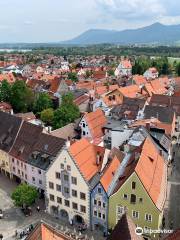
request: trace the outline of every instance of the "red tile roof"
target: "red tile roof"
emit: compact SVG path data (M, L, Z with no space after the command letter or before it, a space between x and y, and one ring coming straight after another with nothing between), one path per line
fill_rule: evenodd
M103 147L96 146L90 143L87 139L83 138L82 139L76 142L70 146L69 151L71 155L75 161L79 168L86 181L88 181L99 171L100 171L104 154L105 150ZM101 156L99 166L97 163L97 159L98 155Z
M112 180L114 175L116 171L120 165L120 161L115 155L114 157L111 161L110 163L106 168L102 176L100 181L102 185L103 186L105 191L107 192Z
M90 128L91 135L93 139L95 138L102 137L104 135L102 129L107 122L107 120L105 116L103 111L101 109L97 109L96 111L90 113L86 113L84 116L85 119L87 124L88 124L89 130Z
M164 238L164 240L180 240L180 229L176 230L171 234L167 237Z
M141 154L136 167L135 171L140 179L146 190L154 203L157 207L158 209L162 210L166 198L167 176L167 167L163 158L160 154L158 149L157 149L152 141L147 137L143 145Z

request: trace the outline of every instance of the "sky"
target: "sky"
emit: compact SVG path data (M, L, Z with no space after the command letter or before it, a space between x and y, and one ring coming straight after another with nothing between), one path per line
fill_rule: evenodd
M160 22L164 24L180 24L180 1L176 0L0 0L0 43L13 42L57 42L73 38L85 31L91 29L107 29L120 30L132 28L136 28L149 25L155 22Z

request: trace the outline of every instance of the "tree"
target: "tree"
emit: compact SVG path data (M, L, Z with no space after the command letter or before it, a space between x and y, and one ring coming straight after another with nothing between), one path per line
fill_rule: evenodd
M73 97L71 93L69 93L67 94L62 96L62 101L61 105L54 113L53 128L55 129L60 128L72 122L74 122L75 119L79 118L80 114L79 108L73 103Z
M51 125L53 121L54 117L54 110L52 108L48 108L48 109L43 110L40 115L40 119L46 124Z
M0 101L6 102L10 102L11 96L11 85L6 81L8 80L3 80L0 85Z
M108 75L110 76L114 76L114 71L115 70L111 69L109 70L108 71Z
M179 77L180 75L180 64L179 62L176 66L176 70L175 68L176 72L176 73Z
M33 104L34 99L34 95L31 89L27 87L24 81L19 80L15 82L12 87L12 92L10 102L13 107L14 111L17 112L26 112L31 109L31 108Z
M11 196L12 200L13 200L15 205L21 207L21 206L26 207L30 206L34 203L38 196L38 192L36 188L32 186L28 185L25 183L21 184L14 190L14 191Z
M52 105L52 101L51 99L47 93L39 93L37 97L34 104L34 111L37 113L39 113L46 109L51 108L53 104Z
M71 81L76 82L78 81L77 73L75 72L70 72L69 74L68 72L68 77Z

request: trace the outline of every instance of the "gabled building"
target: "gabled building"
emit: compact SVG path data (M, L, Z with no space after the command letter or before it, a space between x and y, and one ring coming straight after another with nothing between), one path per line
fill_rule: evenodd
M85 223L90 227L90 192L98 182L100 178L100 173L103 159L104 155L104 148L96 146L90 143L87 139L84 138L76 142L69 147L68 146L62 149L57 158L52 163L49 167L46 176L46 183L47 209L49 213L57 217L62 218L75 223Z
M30 154L29 154L26 166L27 170L27 183L34 186L40 190L43 193L46 187L46 180L45 176L46 172L50 165L57 157L59 153L65 144L65 140L48 134L42 133L40 133L39 137L38 137L36 142L32 148Z
M130 61L126 59L124 60L122 60L116 69L114 73L116 77L117 76L128 76L128 77L132 75L132 66Z
M79 124L79 125L81 129L81 136L84 137L92 139L100 138L104 135L103 132L103 127L106 123L107 121L103 111L101 109L97 109L95 112L87 113L83 116Z
M95 186L91 193L91 226L93 231L98 230L96 229L100 230L106 234L107 234L108 230L108 205L109 197L108 193L109 187L115 174L121 163L124 156L124 154L117 149L114 148L110 153L108 157L107 161L102 171L101 176L99 183Z
M123 161L120 166L118 172L114 178L114 181L111 185L111 195L109 199L109 227L114 228L117 223L121 218L125 212L132 218L135 224L139 227L147 229L160 229L162 221L163 214L163 210L166 198L167 180L167 166L159 150L154 142L151 138L147 136L144 142L139 146L137 142L131 141L134 146L133 148L130 147ZM158 234L153 234L152 236L146 235L143 237L146 239L158 239Z

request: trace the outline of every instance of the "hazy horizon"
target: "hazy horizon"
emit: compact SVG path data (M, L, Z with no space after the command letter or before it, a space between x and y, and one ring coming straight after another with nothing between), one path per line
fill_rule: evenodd
M90 29L105 29L114 30L133 29L149 25L158 22L168 25L180 23L180 14L178 10L180 7L180 2L165 0L85 0L87 1L76 0L75 6L73 0L50 0L30 0L32 1L16 0L15 4L13 0L0 0L0 7L1 11L0 20L0 43L34 43L57 42L71 39Z

